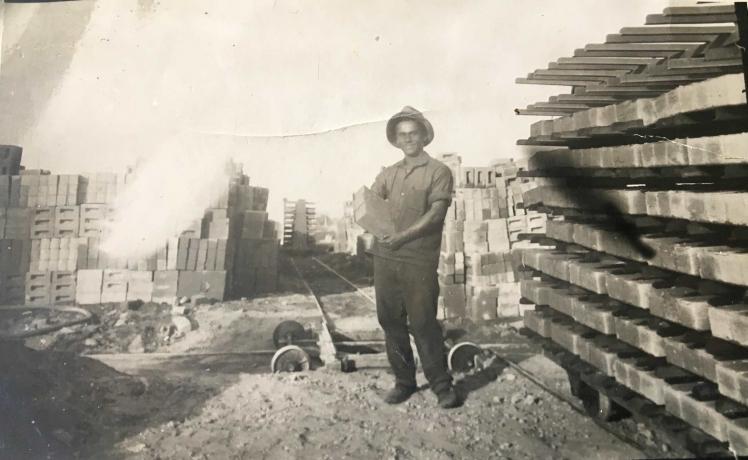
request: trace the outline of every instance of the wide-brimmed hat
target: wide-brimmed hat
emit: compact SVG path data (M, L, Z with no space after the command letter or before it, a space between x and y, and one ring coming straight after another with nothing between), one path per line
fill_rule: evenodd
M395 128L398 122L405 120L411 120L417 122L424 128L425 134L424 146L429 144L433 140L434 134L433 128L430 122L425 118L421 112L410 106L405 106L401 111L391 117L387 123L386 130L387 139L391 144L396 146L395 139L396 141Z

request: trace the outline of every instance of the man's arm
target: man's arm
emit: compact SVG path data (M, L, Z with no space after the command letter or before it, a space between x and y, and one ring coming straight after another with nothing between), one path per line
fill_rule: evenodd
M449 207L449 200L439 200L433 202L427 212L408 228L393 235L389 235L383 238L381 242L393 250L397 250L404 244L424 236L435 228L442 225Z

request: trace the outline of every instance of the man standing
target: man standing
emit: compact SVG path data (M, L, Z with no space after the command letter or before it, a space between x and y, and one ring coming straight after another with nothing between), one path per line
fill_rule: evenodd
M443 222L452 197L453 181L451 169L431 157L422 149L433 140L433 129L429 121L417 110L407 106L388 121L386 131L388 141L404 153L402 160L384 169L377 177L372 187L372 191L389 202L396 232L374 243L374 275L378 320L385 333L387 357L396 378L395 386L384 398L387 403L397 404L405 401L417 390L413 352L410 344L409 329L413 334L425 375L442 408L458 407L461 403L455 392L447 368L441 327L436 318L439 290L437 271Z

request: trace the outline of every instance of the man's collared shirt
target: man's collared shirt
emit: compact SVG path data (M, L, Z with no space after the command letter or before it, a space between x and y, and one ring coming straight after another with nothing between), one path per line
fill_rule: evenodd
M407 164L404 158L380 172L371 188L373 192L389 202L390 208L396 231L400 232L407 229L426 213L434 202L441 200L451 201L453 189L453 179L451 171L447 166L424 152ZM435 227L422 237L406 243L399 250L392 250L375 243L372 251L375 255L389 259L415 264L435 266L438 262L441 241L442 225Z

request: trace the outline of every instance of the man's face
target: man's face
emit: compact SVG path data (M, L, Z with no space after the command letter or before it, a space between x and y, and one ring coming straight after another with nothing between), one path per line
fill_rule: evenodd
M409 120L405 120L398 123L395 128L396 143L397 147L401 149L406 156L416 156L423 150L425 138L425 134L420 124L414 121Z

